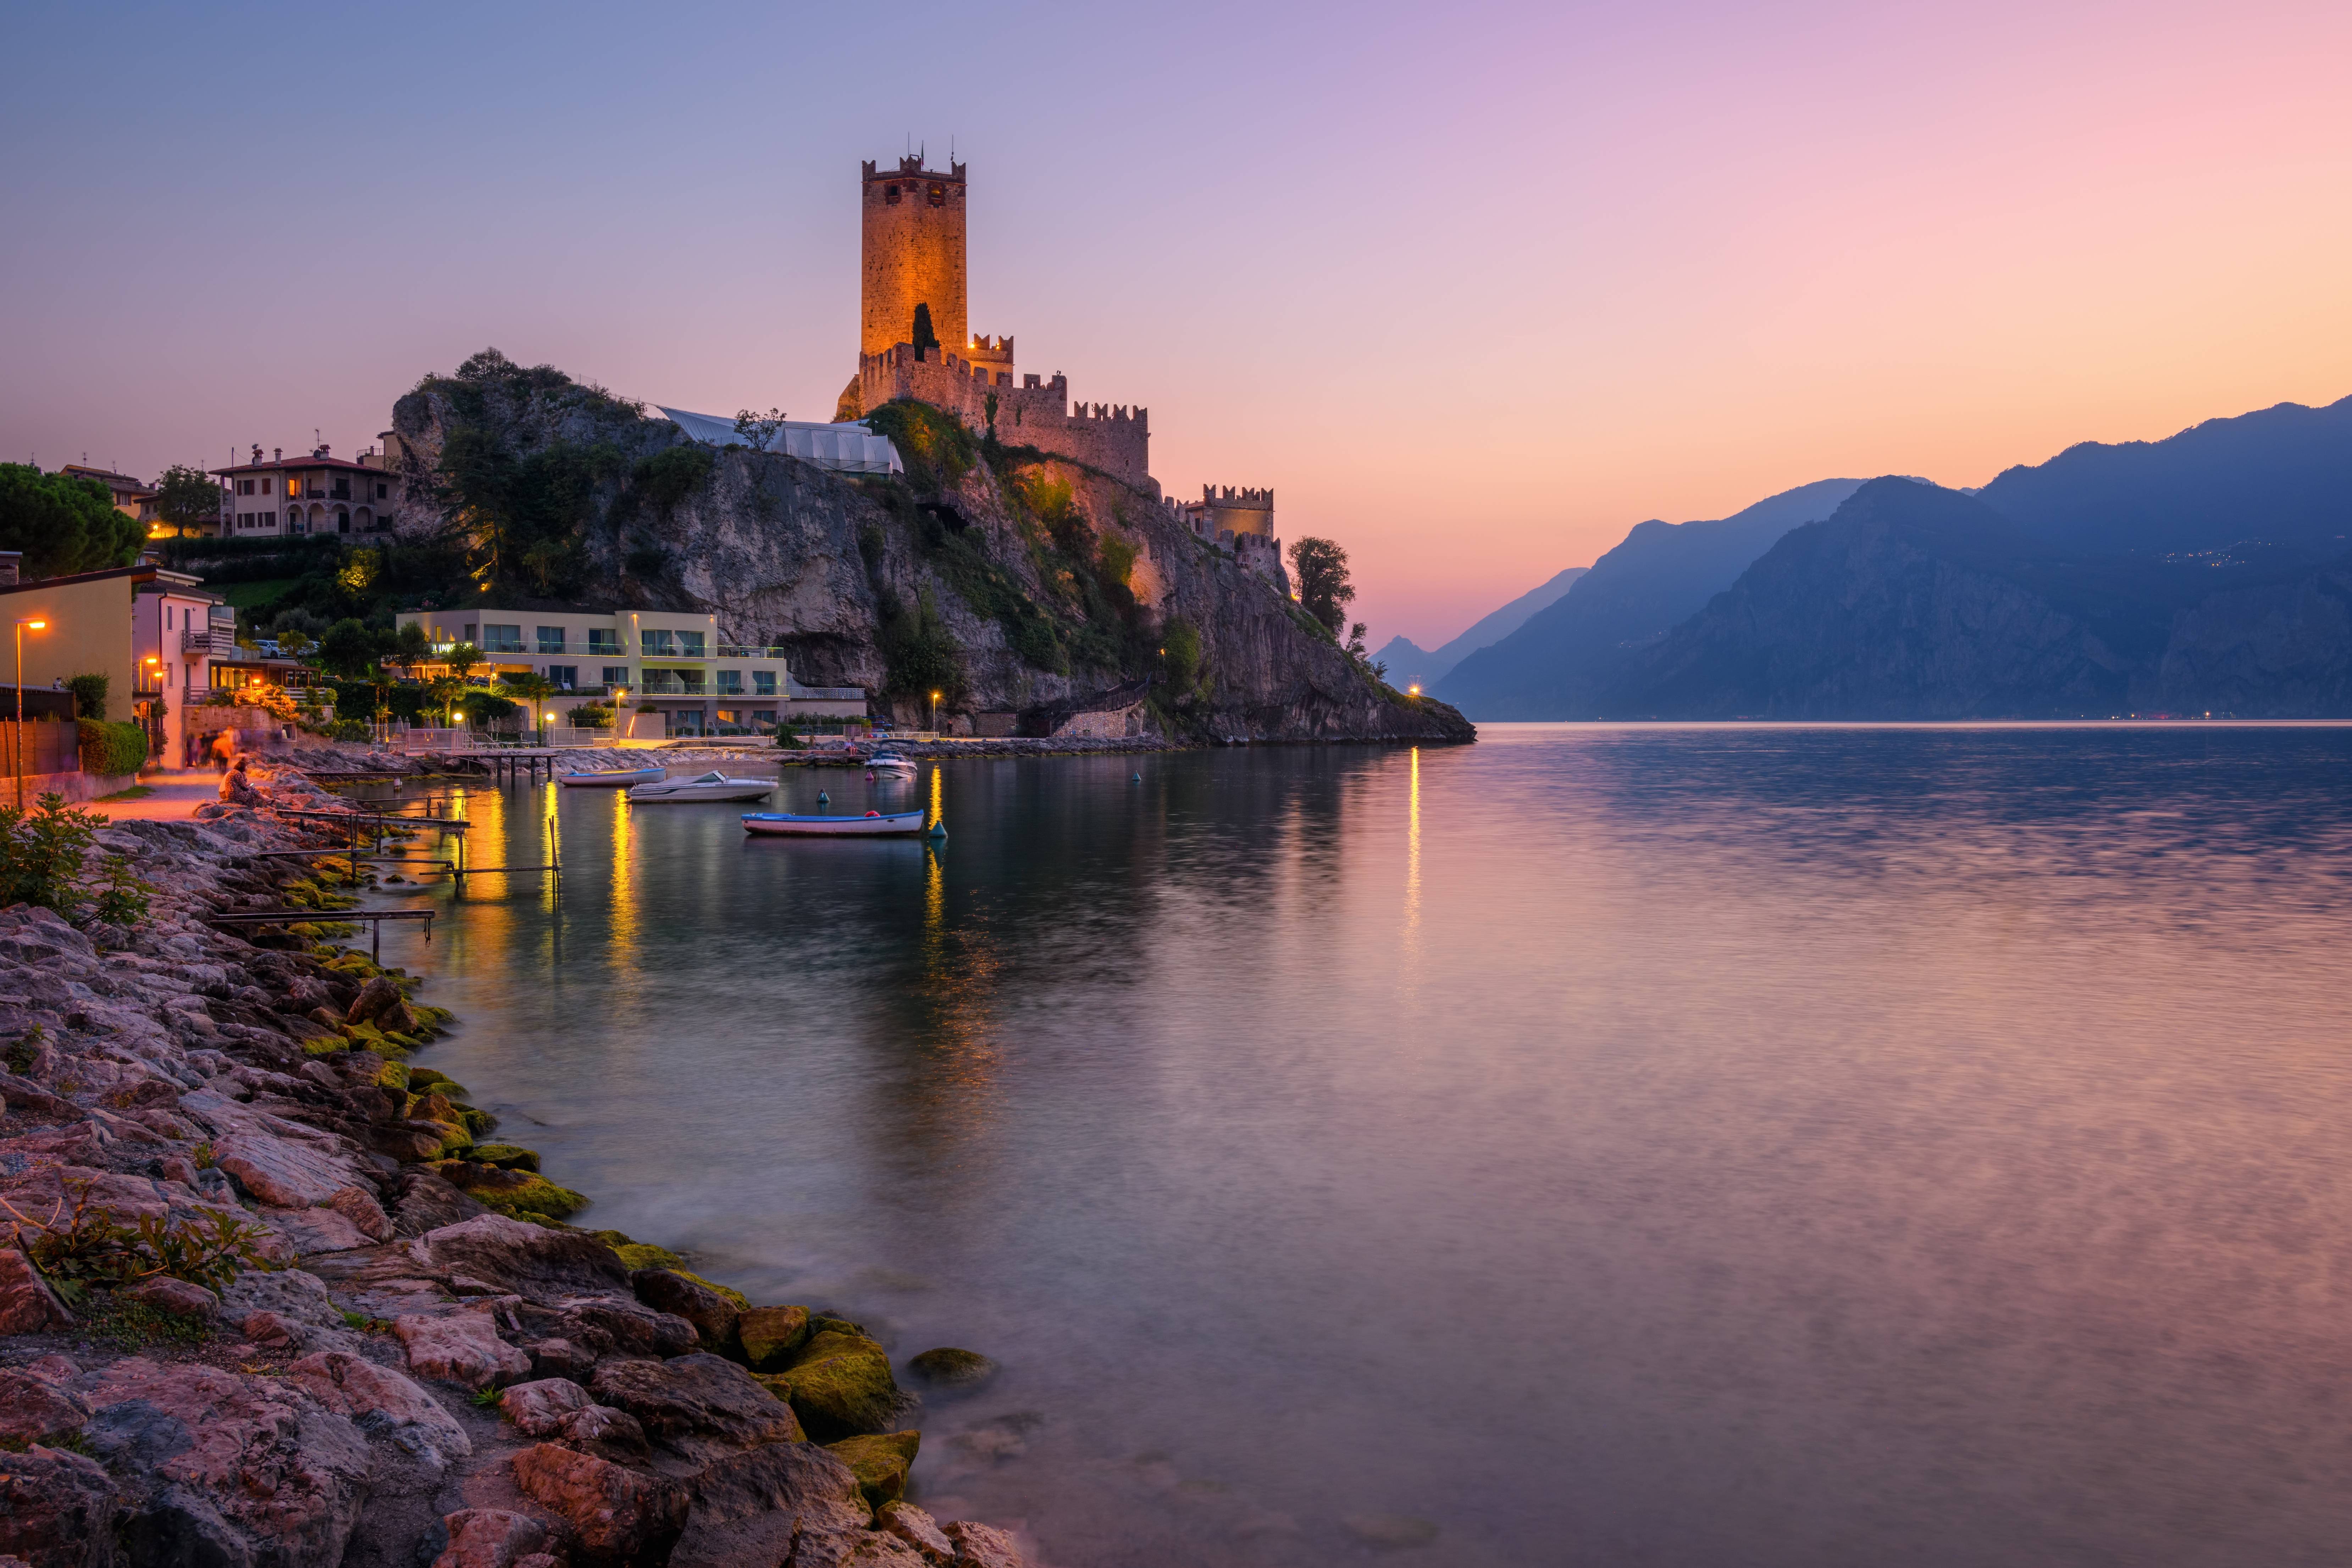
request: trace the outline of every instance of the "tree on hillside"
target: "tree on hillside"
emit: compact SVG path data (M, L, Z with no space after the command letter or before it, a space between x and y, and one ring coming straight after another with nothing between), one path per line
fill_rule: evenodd
M911 342L919 359L927 359L942 346L936 334L928 303L919 303L914 313Z
M770 449L778 432L786 422L786 414L779 407L772 406L764 416L749 408L740 410L734 424L734 431L742 443L757 450L765 451Z
M30 580L133 564L142 537L140 523L115 509L109 489L98 480L43 472L34 466L0 463L0 549L22 552L22 574Z
M1347 552L1332 541L1307 535L1294 542L1288 551L1297 596L1301 605L1338 640L1345 622L1344 606L1357 596L1349 578Z
M174 464L160 479L154 504L160 520L184 538L189 528L219 523L222 514L222 491L219 483L199 468Z
M442 661L448 667L453 677L462 682L467 679L472 671L482 664L483 657L476 646L467 642L460 642L454 645L444 654Z
M380 673L383 637L356 618L345 618L335 623L320 640L315 657L317 664L331 675L352 680L370 679Z
M421 623L411 621L401 625L396 635L394 654L401 664L413 669L430 661L433 650L430 637Z

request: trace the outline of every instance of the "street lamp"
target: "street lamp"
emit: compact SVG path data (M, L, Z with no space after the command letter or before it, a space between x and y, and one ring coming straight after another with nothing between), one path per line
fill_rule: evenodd
M935 735L937 731L937 705L941 695L940 691L934 690L930 692L931 710L931 721L930 727Z
M13 748L16 803L20 813L24 809L23 726L24 721L22 644L24 632L28 628L37 632L46 630L46 620L21 617L15 620L16 674L16 727Z

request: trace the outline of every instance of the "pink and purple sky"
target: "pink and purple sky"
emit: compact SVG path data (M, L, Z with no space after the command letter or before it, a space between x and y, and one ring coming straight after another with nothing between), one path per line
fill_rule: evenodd
M1275 486L1281 534L1327 533L1349 548L1375 644L1400 631L1430 647L1566 565L1588 563L1643 517L1708 518L1814 478L1905 472L1966 486L2083 439L2158 438L2204 418L2352 393L2352 8L2339 4L1667 4L1644 5L779 7L425 4L396 8L17 4L0 16L14 85L0 103L1 459L102 462L149 476L174 460L218 465L236 445L371 444L401 391L487 344L645 399L720 413L752 405L823 419L856 363L858 163L921 142L971 164L972 327L1016 335L1024 370L1067 373L1075 397L1150 407L1155 473L1173 494L1210 482Z

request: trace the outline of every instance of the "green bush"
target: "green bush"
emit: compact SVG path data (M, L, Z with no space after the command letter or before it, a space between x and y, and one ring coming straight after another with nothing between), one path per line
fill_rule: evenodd
M150 752L145 729L134 722L110 722L86 718L77 721L82 772L100 775L133 774L145 765Z
M69 808L62 795L45 792L30 813L11 805L0 805L0 905L26 904L47 908L70 918L82 901L75 885L95 833L108 824L100 815Z
M65 684L75 699L77 717L102 721L106 718L111 678L103 673L90 673L69 678Z

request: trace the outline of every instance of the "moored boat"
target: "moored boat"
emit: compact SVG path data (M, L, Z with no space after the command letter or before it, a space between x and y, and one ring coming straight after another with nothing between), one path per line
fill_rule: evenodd
M662 781L665 770L658 765L632 769L583 772L558 775L557 784L568 787L624 787Z
M878 750L866 763L869 773L911 777L918 772L917 763L894 752Z
M634 803L694 802L698 801L730 802L764 798L777 788L778 780L731 778L717 770L690 779L668 780L640 784L629 790L627 798Z
M873 837L924 835L924 811L885 814L870 811L860 816L810 816L777 813L744 813L740 818L745 831L755 835ZM928 830L931 837L945 837L944 822Z

